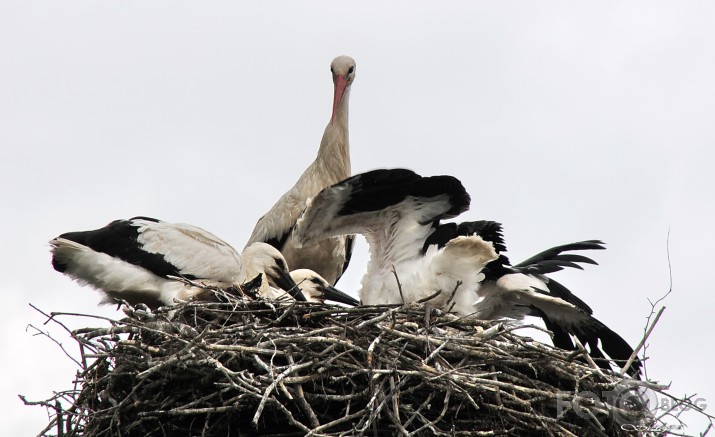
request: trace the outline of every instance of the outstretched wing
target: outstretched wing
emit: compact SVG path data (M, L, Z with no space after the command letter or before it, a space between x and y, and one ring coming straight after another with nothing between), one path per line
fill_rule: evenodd
M590 354L602 369L612 369L608 358L616 363L617 368L621 368L631 356L634 350L622 337L597 319L575 307L570 308L565 305L546 305L542 302L535 302L532 314L541 318L544 322L546 327L554 334L553 341L556 347L568 350L576 349L570 335L576 336L584 346L588 346ZM639 359L635 359L627 372L636 378L640 376L642 364Z
M568 289L564 286L551 278L545 276L546 274L555 272L567 267L583 269L578 263L583 263L597 265L596 261L584 256L565 252L577 250L600 250L605 249L603 242L598 240L588 240L584 241L556 246L541 252L511 267L511 271L537 276L545 282L551 294L564 300L576 306L590 315L594 312L584 301L575 295Z
M542 318L547 328L554 334L553 341L556 347L569 350L575 349L571 336L577 337L584 345L588 346L590 354L602 368L609 369L610 365L605 355L622 367L633 352L633 348L619 335L580 307L548 291L544 282L533 276L517 273L504 276L493 284L488 298L477 304L477 309L486 313L490 312L495 316L519 317L529 315ZM641 363L635 360L629 372L636 377L640 372Z
M387 229L394 229L399 223L399 227L414 226L430 226L437 220L453 217L468 209L470 198L463 186L456 178L449 176L422 177L410 170L402 169L380 169L356 175L325 189L310 201L296 227L296 237L298 241L305 242L325 237L358 233L365 235L383 232Z
M513 266L516 269L524 273L544 274L555 272L561 270L565 267L582 268L578 263L585 263L597 265L596 261L584 256L564 252L578 250L600 250L605 249L603 241L598 240L588 240L579 242L556 246L539 253Z

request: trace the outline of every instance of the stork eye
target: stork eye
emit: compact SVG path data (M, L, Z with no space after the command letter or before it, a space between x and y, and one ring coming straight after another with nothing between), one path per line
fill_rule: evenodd
M348 74L352 74L354 71L354 66L351 66L348 71Z

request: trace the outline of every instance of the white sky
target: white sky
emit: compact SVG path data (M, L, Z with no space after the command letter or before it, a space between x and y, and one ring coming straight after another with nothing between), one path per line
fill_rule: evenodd
M710 377L713 358L711 331L715 290L708 278L715 235L715 130L715 3L690 1L407 2L311 2L312 9L294 2L265 2L239 6L238 2L112 1L99 2L0 0L0 264L4 304L0 309L0 349L3 353L0 407L9 420L0 421L1 435L35 435L48 421L42 409L21 406L18 392L38 401L71 386L74 367L53 343L26 330L28 324L42 325L44 318L27 306L30 302L45 310L123 316L112 308L97 308L98 293L80 287L51 269L47 241L62 232L98 228L115 219L143 215L201 226L242 248L255 222L294 181L313 158L330 112L332 86L328 66L334 56L347 53L358 61L357 77L352 90L350 118L353 172L382 167L408 167L424 175L449 174L459 177L472 195L472 208L461 220L493 219L504 222L511 260L518 261L553 245L586 239L605 239L609 250L592 254L601 265L555 276L594 308L596 316L635 345L642 335L651 301L663 295L669 287L666 241L669 229L674 293L665 302L667 309L650 340L649 376L672 386L673 395L698 393L715 412L715 384ZM339 287L355 293L367 261L363 242ZM72 349L72 341L54 326L45 326ZM704 422L693 417L686 432L702 431Z

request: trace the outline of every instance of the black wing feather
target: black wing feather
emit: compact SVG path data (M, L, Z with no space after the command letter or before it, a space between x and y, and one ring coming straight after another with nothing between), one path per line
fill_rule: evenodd
M503 232L501 223L483 220L481 221L465 222L457 224L458 223L435 224L435 228L433 232L426 240L422 249L422 253L426 252L429 246L436 245L440 248L444 247L449 241L459 236L467 236L477 234L486 241L492 242L497 253L505 252L506 248L503 237Z
M588 344L592 356L596 357L595 350L600 352L603 359L603 355L600 350L601 349L613 360L620 366L623 366L633 353L633 349L622 337L595 318L589 317L588 323L578 327L576 334L580 341L584 344ZM634 377L640 377L641 371L642 363L639 359L635 359L627 372ZM598 341L600 341L600 348L598 346Z
M351 187L350 195L337 215L349 215L361 212L377 211L399 203L409 195L414 185L421 177L413 171L405 169L378 169L353 176L335 185L340 186Z
M337 214L344 215L383 210L390 206L397 205L409 196L421 198L431 198L442 195L448 195L451 208L434 219L448 218L453 217L467 210L470 203L470 197L459 180L451 176L441 176L423 177L408 169L379 169L360 174L347 179L332 187L351 187L350 195Z
M552 295L556 297L560 298L574 305L582 310L589 315L590 315L594 312L589 305L575 295L568 289L563 285L550 277L546 283L547 287Z
M295 225L287 229L282 235L270 238L264 242L272 246L278 250L282 252L284 246L288 238L293 230L295 226Z
M575 350L576 348L569 335L575 335L583 345L588 345L589 353L599 367L606 370L611 370L611 361L615 362L619 370L629 358L633 352L633 348L620 336L601 322L590 315L585 315L581 321L570 327L561 326L556 320L552 320L549 315L534 306L530 306L532 315L542 318L547 329L553 333L553 343L555 347L567 350ZM636 358L628 371L633 377L640 377L642 364L640 360Z
M543 261L548 260L560 259L559 257L562 252L577 250L600 250L605 249L603 241L597 240L587 240L584 241L557 246L554 247L541 252L513 266L515 268L536 265ZM588 261L582 261L592 264L597 264L595 261L588 259ZM565 258L566 261L572 260L570 255L569 257Z
M99 229L88 231L71 232L60 235L60 237L86 246L97 252L100 252L146 269L159 276L165 277L170 276L182 276L188 279L198 279L192 275L181 274L178 267L167 261L162 254L146 252L138 241L139 233L138 227L132 221L140 219L159 223L159 220L147 217L138 216L128 220L116 220L104 227ZM65 267L53 259L53 267L61 273Z
M567 244L554 247L541 252L511 267L514 271L527 274L540 275L556 272L561 270L566 267L581 269L583 268L576 263L584 263L598 265L595 261L585 256L573 254L563 254L562 252L577 250L598 250L605 249L602 242L598 240L589 240L585 241Z

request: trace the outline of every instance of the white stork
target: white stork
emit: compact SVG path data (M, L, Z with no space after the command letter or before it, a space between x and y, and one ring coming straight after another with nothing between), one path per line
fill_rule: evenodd
M357 306L361 303L351 296L333 287L323 278L314 271L307 269L298 269L290 272L290 276L305 298L307 302L316 303L323 303L326 301L339 302L351 306ZM296 300L287 291L278 288L270 287L268 289L259 291L262 297L272 300L279 301L291 301ZM253 243L256 244L266 244L264 243Z
M500 223L488 221L440 224L441 219L453 217L469 209L470 197L460 182L451 176L422 177L407 169L374 170L357 175L324 190L308 203L308 207L296 226L296 240L308 242L328 236L358 233L364 235L370 247L370 259L360 292L362 304L408 303L423 300L439 292L430 302L459 313L489 320L505 318L520 319L527 315L540 316L554 333L554 346L566 349L575 348L570 335L574 335L589 346L591 355L605 368L610 368L602 351L623 364L634 351L627 342L592 316L592 309L563 286L544 275L569 267L581 268L578 263L596 263L587 257L566 252L577 250L604 249L601 241L591 240L554 247L512 267L502 252L506 251ZM635 362L631 370L635 375L639 372L640 362Z
M352 306L356 306L361 303L351 296L333 287L323 278L315 272L309 269L297 269L290 272L291 277L303 294L308 302L322 303L328 300L341 303Z
M334 86L334 96L331 118L324 132L316 158L303 173L293 187L282 196L268 212L259 219L248 241L247 245L257 242L265 242L280 250L289 265L293 268L305 268L315 271L333 285L337 282L349 262L353 240L352 236L339 236L315 240L299 249L295 244L291 235L295 224L304 209L308 199L318 194L321 190L350 176L351 172L349 148L348 113L350 88L355 78L356 70L355 60L347 56L339 56L332 61L331 70Z
M209 232L191 225L170 223L146 217L136 217L128 220L117 220L102 228L96 230L66 233L50 241L53 256L52 263L54 268L83 284L89 284L103 292L105 296L103 303L111 303L118 299L124 300L132 304L143 303L151 307L172 304L198 296L205 292L203 288L191 285L186 279L196 283L221 287L236 286L262 275L260 294L269 297L273 286L286 290L296 299L305 300L289 274L285 260L277 249L265 243L257 243L250 245L239 255L233 247Z

